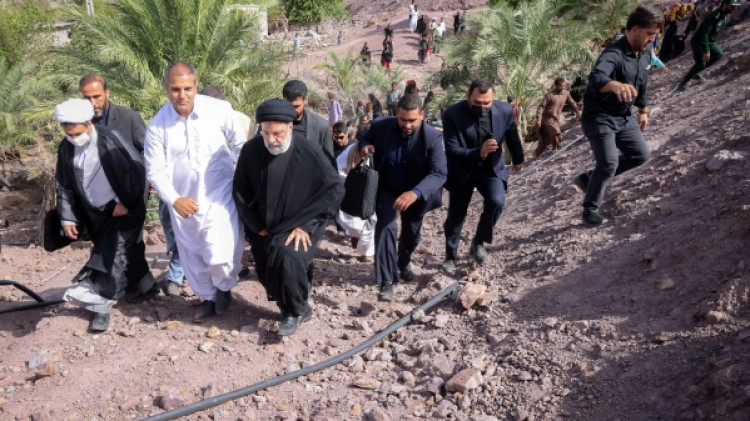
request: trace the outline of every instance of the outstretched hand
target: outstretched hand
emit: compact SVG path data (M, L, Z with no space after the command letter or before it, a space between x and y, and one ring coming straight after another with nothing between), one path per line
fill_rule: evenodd
M297 227L292 230L288 236L284 244L286 246L293 242L294 242L294 251L299 251L299 246L301 245L303 250L305 253L312 244L308 233L301 228Z

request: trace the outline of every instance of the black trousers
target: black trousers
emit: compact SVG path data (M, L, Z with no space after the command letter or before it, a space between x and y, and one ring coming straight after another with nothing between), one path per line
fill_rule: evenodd
M471 176L463 186L452 187L449 192L449 205L447 217L444 226L444 230L446 238L446 260L457 260L457 250L461 231L463 226L474 189L475 187L484 198L483 209L476 230L474 241L485 243L492 243L494 226L501 215L505 202L505 196L507 185L506 181L492 174L476 174Z
M312 274L312 263L327 222L327 219L310 234L312 245L305 252L301 246L295 252L293 244L283 245L290 232L279 233L273 236L262 237L252 233L247 234L252 253L255 259L255 266L259 279L266 291L269 300L277 302L283 316L301 316L307 308Z
M426 208L426 202L422 199L418 200L402 213L393 209L393 204L398 196L391 193L384 189L379 189L377 194L376 209L377 222L375 229L375 261L376 279L379 284L398 282L399 271L405 268L411 260L411 256L421 238L421 228ZM400 215L401 223L401 232L397 242L398 226L397 219Z
M638 124L634 116L616 118L612 117L609 122L582 122L582 131L589 141L596 161L596 167L589 174L588 187L583 204L584 212L598 212L607 186L615 176L643 164L650 159L650 151Z

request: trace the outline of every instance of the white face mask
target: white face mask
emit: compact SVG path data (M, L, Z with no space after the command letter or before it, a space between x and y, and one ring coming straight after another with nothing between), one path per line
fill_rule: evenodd
M292 136L293 134L291 128L283 144L279 145L270 145L264 140L264 144L269 152L273 155L279 155L287 152L291 145Z
M88 132L84 132L79 135L74 139L70 136L69 135L65 135L66 139L75 146L80 148L85 146L91 141L91 137Z

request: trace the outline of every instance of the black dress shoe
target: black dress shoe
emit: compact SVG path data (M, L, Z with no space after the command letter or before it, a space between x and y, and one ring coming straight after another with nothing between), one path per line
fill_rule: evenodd
M469 252L470 256L474 257L476 261L479 265L483 265L487 263L488 257L486 250L481 242L472 241Z
M128 304L137 304L142 303L155 296L159 294L160 287L159 287L158 283L154 283L151 289L143 293L129 296L126 300Z
M95 332L100 332L105 331L108 329L110 321L110 313L95 313L91 321L90 320L89 330Z
M231 290L225 291L217 290L215 297L215 310L216 314L220 315L224 314L230 305L232 301L232 295Z
M283 317L282 321L276 333L281 336L286 336L293 335L298 329L300 322L301 317L291 316L293 315L288 315Z
M410 262L407 266L400 271L400 278L408 282L413 280L415 275L414 274L411 263Z
M591 227L598 226L604 223L607 219L602 216L599 212L595 211L584 211L582 215L582 219L584 224Z
M385 283L381 285L381 287L379 295L379 299L383 301L394 301L393 287L392 283Z
M194 316L193 321L196 323L201 323L207 320L212 317L215 313L215 302L211 300L204 300L201 304L199 309Z

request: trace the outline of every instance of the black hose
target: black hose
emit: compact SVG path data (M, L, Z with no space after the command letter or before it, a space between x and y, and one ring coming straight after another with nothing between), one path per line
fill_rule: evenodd
M142 421L162 421L171 420L213 407L221 404L282 383L334 365L359 353L377 343L385 337L410 322L413 314L420 310L424 312L433 307L448 295L456 293L459 287L459 281L454 283L429 300L386 328L359 345L341 354L329 359L293 372L263 381L250 386L190 404L179 408L146 418Z

